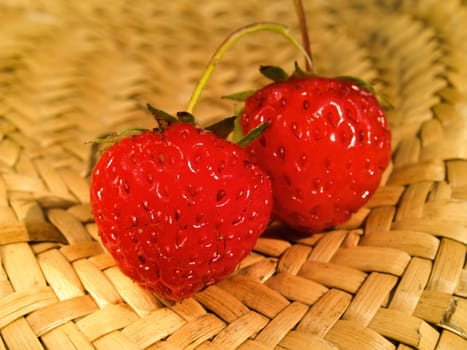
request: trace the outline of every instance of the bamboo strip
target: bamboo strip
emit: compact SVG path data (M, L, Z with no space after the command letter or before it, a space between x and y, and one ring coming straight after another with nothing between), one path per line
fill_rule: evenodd
M134 343L141 348L145 348L166 337L184 325L185 323L182 318L175 313L168 309L165 308L156 310L148 315L133 322L123 329L122 333Z
M279 273L269 279L266 283L267 286L276 291L290 300L301 302L310 305L316 301L329 290L322 285L311 280L298 276L293 275L286 273Z
M41 339L44 344L46 348L57 349L74 349L72 348L87 350L93 350L94 348L90 341L89 341L73 322L68 322L50 331L42 336Z
M161 303L157 300L153 294L148 291L143 289L126 276L116 267L112 267L105 270L104 272L107 277L115 288L118 293L127 304L141 317L142 317L153 311L162 307Z
M247 339L265 327L268 322L267 318L259 314L252 311L250 311L231 323L215 336L212 343L226 349L234 349L236 348Z
M426 233L413 231L403 231L391 230L393 231L379 232L373 232L364 236L360 242L362 246L367 246L388 247L404 251L412 256L415 256L424 258L433 259L438 251L439 240L433 236Z
M46 283L44 277L30 246L26 243L14 243L12 244L0 246L0 256L4 267L15 290L18 291L27 291L36 288L46 287ZM28 268L24 270L24 266L28 266Z
M270 20L288 24L293 35L301 35L293 11L281 1L231 2L206 1L200 4L187 0L167 3L117 0L110 7L93 0L73 2L23 0L0 3L0 349L205 349L339 349L466 349L466 314L467 172L465 142L467 135L467 65L466 4L458 0L410 2L390 0L371 2L363 0L307 1L306 7L316 73L327 76L352 75L364 78L389 97L395 108L386 110L392 132L393 157L377 191L365 207L331 231L299 237L284 226L272 227L229 279L175 305L159 299L124 276L100 244L89 201L90 141L102 134L133 126L154 127L154 122L144 105L149 102L173 114L183 108L213 49L232 29L253 21ZM254 68L262 64L282 65L289 71L301 57L284 39L263 31L238 43L221 60L194 112L203 126L239 109L242 104L220 99L220 95L259 87L267 83Z
M308 310L308 306L304 304L297 302L292 303L284 309L255 337L255 340L264 344L270 348L274 348L289 331L293 329L307 311Z
M427 287L428 290L438 291L442 292L453 293L455 289L465 263L466 255L466 246L458 242L446 238L442 239L438 253L435 259L431 275Z
M1 335L7 346L11 349L43 350L44 348L35 335L24 318L18 318L1 329Z
M115 288L100 270L88 260L83 259L72 263L72 265L80 279L86 291L91 294L100 307L102 307L108 304L117 304L121 302L121 298L115 289Z
M307 259L311 251L311 248L300 244L296 244L289 248L280 258L277 268L278 272L282 272L289 273L295 275L297 274L301 267Z
M210 339L219 333L226 327L225 323L215 316L211 314L207 314L187 323L176 331L171 334L167 339L167 342L175 348L184 349L193 349L203 342Z
M284 308L289 305L287 299L278 293L270 289L258 282L235 274L234 276L218 284L219 287L230 293L239 300L250 308L263 314L268 317L274 317Z
M87 295L76 297L54 304L49 305L31 313L26 317L27 322L35 335L39 337L54 328L62 324L79 318L85 316L98 310L97 306L94 302L91 297Z
M8 295L0 300L0 322L0 328L4 327L15 320L33 311L56 302L57 300L52 290L48 287L42 287L40 288L36 288L28 291L16 292Z
M422 350L435 349L439 336L437 331L426 323L416 318L417 317L408 316L404 313L396 310L388 309L380 309L368 326L381 334L395 340Z
M338 350L338 347L327 341L322 338L316 336L306 332L300 331L291 331L280 341L278 349L285 349L290 350L303 349L310 348L318 350Z
M375 331L369 328L364 328L357 323L347 320L339 320L330 331L326 334L325 339L337 345L343 350L349 350L358 348L364 350L395 349L395 346L391 342Z
M332 289L315 303L311 307L301 320L297 327L297 330L309 332L319 337L324 337L336 323L344 313L351 301L352 296L336 289Z
M338 250L342 244L346 237L348 231L341 230L336 231L332 231L328 233L322 238L318 242L314 248L311 252L308 258L309 261L329 262Z
M38 255L38 261L41 268L48 283L56 295L61 300L83 296L85 292L81 282L76 272L67 259L56 249L50 249Z
M410 256L405 252L395 249L383 247L369 247L358 246L360 247L346 248L341 248L336 254L331 261L333 263L346 266L367 272L368 271L374 271L388 273L401 276L410 260Z
M397 282L397 278L393 276L374 272L375 273L370 274L360 288L347 309L342 318L344 320L351 320L362 325L362 326L367 327L393 288Z
M415 309L425 288L428 281L432 265L430 260L413 257L397 286L388 308L399 310L411 314Z
M356 292L366 277L365 273L356 269L342 265L309 261L307 261L302 267L298 274L299 276L304 277L319 283L329 288L338 288L352 293Z

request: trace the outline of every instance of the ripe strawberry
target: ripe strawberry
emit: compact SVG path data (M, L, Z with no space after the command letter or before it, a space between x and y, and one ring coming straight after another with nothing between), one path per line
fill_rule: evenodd
M221 280L233 272L239 263L253 248L257 239L268 224L272 207L271 185L268 176L257 166L250 162L243 148L218 137L211 132L199 129L188 123L178 122L168 126L164 131L145 131L136 136L124 138L104 152L93 170L91 181L91 203L102 242L115 259L122 271L142 286L169 300L180 300Z
M383 172L388 165L391 156L390 131L383 111L374 95L352 80L328 78L312 76L293 76L283 81L275 82L262 88L247 99L240 123L244 134L261 123L269 122L270 126L266 130L258 139L248 145L247 149L253 159L270 175L273 188L274 202L273 215L297 230L311 232L321 231L341 223L366 203L378 187Z

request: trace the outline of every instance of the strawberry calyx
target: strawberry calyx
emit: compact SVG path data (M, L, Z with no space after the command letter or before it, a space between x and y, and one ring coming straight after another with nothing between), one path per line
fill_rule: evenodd
M281 67L269 65L261 65L259 68L260 73L265 77L275 83L284 82L294 78L305 79L315 77L321 77L317 74L307 70L303 70L297 62L295 62L293 74L289 74ZM381 91L376 89L373 84L360 78L352 76L344 75L334 77L332 78L341 81L347 81L375 95L384 108L389 109L393 108L393 105L388 97ZM239 102L244 102L251 96L259 90L246 90L243 91L225 95L221 98Z
M187 123L195 125L197 124L194 116L190 113L185 111L177 112L176 117L149 104L147 106L149 110L158 123L158 127L154 131L163 131L171 125L175 123ZM233 116L221 120L203 128L203 129L208 131L223 139L227 139L235 128L235 121L238 116ZM232 142L244 148L248 144L253 141L261 135L268 125L268 123L263 123L249 132L248 134L244 136L240 133L236 133L236 135L233 139Z
M263 65L259 67L259 69L260 73L267 78L273 81L274 82L283 82L287 81L290 77L288 73L283 69L281 67L270 65Z

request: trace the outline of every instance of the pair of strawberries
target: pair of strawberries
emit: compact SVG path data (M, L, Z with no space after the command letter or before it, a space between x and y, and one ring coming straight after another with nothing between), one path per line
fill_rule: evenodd
M373 93L351 80L310 76L293 76L263 87L247 98L239 123L244 136L261 125L267 126L255 140L242 147L182 119L159 123L162 127L122 139L104 152L94 169L91 181L91 203L102 242L115 259L122 271L142 286L169 300L181 300L227 277L251 250L272 219L281 221L294 229L308 233L322 231L343 222L368 201L378 186L382 175L390 160L390 132L384 113Z

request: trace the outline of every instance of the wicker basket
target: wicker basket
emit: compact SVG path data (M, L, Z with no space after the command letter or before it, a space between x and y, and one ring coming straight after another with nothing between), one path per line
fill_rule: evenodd
M467 52L467 6L461 0L381 1L355 0L305 1L316 70L325 75L355 75L374 82L396 105L388 114L393 130L393 160L375 197L348 222L330 232L286 241L283 235L263 237L232 277L180 303L168 305L125 278L99 243L88 200L88 169L92 156L88 141L103 133L153 123L144 107L148 102L171 112L184 109L196 82L213 51L228 33L240 26L261 20L285 23L298 36L298 25L291 0L223 1L194 1L2 0L0 12L0 349L402 349L467 349ZM205 122L229 115L236 106L219 98L224 94L259 87L263 82L257 71L258 64L276 64L291 69L301 55L282 38L267 31L239 41L219 64L195 112Z

